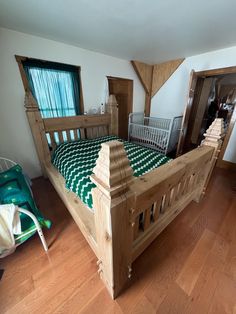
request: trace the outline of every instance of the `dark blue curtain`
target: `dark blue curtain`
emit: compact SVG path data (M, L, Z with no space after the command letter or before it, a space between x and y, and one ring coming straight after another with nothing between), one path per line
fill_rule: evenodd
M46 63L29 60L23 63L24 69L28 78L31 90L38 103L43 118L71 116L80 114L79 109L79 102L80 98L79 89L79 81L78 68L70 66L60 66L60 64Z

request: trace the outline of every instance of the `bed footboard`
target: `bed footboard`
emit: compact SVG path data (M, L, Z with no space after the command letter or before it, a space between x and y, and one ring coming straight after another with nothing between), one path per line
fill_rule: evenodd
M210 175L215 163L221 143L222 121L218 120L206 135L207 139L202 146L138 178L132 177L132 171L122 143L117 141L108 142L103 144L97 162L92 180L96 185L92 192L95 212L95 222L98 256L99 273L113 298L117 296L126 285L131 275L131 264L172 220L193 200L198 202L204 193Z

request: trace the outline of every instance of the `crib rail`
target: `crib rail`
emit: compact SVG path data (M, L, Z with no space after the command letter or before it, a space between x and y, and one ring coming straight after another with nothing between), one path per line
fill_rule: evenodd
M145 117L144 120L144 125L161 129L165 130L169 130L171 125L172 119L161 118Z
M133 142L154 149L163 154L167 154L175 149L178 142L179 135L181 127L182 116L175 117L172 119L156 118L148 117L144 117L143 113L132 113L129 117L129 134L128 139Z
M129 123L144 124L144 113L140 112L136 112L138 113L130 113L129 116Z
M167 153L168 144L170 132L167 130L162 129L155 127L130 123L129 128L129 140L137 144L138 144L154 149L163 154Z

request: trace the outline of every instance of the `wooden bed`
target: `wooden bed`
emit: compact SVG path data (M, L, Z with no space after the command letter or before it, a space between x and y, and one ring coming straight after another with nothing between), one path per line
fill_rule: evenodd
M56 141L64 142L66 133L67 139L76 138L80 129L81 138L92 138L109 134L118 135L117 127L118 111L115 96L110 96L107 108L107 113L103 115L87 115L72 117L42 119L36 102L30 93L26 93L25 103L26 111L44 176L48 177L73 217L98 259L98 271L113 299L122 291L131 277L132 263L150 244L169 223L193 200L198 202L205 192L206 186L217 157L221 143L222 121L218 118L207 132L205 141L202 146L138 178L133 177L131 168L122 143L118 141L112 141L103 144L91 179L97 186L92 191L94 209L94 213L86 207L78 197L72 192L68 192L65 187L65 180L51 163L51 154L56 146ZM50 137L51 152L48 143L47 136Z

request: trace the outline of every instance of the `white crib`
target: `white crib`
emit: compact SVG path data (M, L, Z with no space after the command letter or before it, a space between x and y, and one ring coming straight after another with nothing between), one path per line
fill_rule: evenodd
M166 155L175 149L177 145L181 128L181 125L183 116L177 116L172 119L157 118L149 117L145 117L143 113L131 113L129 116L129 121L128 140L144 146L149 147L156 150L161 153Z

